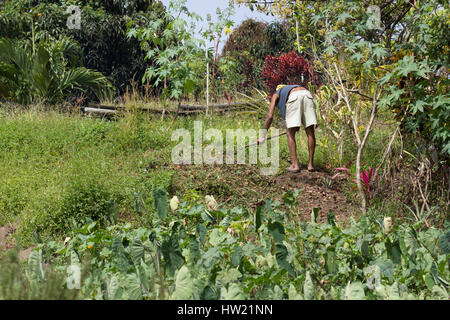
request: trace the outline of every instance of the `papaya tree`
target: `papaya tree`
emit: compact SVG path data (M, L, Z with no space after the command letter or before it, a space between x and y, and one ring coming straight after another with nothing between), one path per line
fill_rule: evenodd
M143 82L149 81L155 86L162 84L163 88L161 98L163 106L163 118L165 112L167 99L180 99L184 93L188 93L192 91L194 87L195 73L191 66L190 62L198 57L201 53L200 46L202 41L193 37L194 24L189 25L187 21L180 17L182 13L194 21L198 21L202 18L194 13L189 11L186 6L186 0L171 0L164 15L160 18L148 21L148 23L145 27L139 26L133 26L132 22L129 23L129 29L127 35L130 38L137 38L141 45L142 49L147 52L146 59L151 60L153 64L146 69L145 73L142 79Z

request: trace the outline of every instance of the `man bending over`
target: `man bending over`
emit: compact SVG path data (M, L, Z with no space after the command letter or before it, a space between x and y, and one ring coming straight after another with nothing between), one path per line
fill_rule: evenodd
M282 116L286 121L288 145L292 161L290 166L286 171L293 172L299 172L300 170L297 155L295 135L301 127L305 127L305 131L308 139L309 161L307 167L310 172L314 170L314 157L316 141L315 138L315 128L318 123L312 94L306 89L299 85L279 85L275 93L272 97L268 115L264 124L264 134L258 139L258 144L262 143L266 140L267 130L270 128L273 118L275 106L278 106Z

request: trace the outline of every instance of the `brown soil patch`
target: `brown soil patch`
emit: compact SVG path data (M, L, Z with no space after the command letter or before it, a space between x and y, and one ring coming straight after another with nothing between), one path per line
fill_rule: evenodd
M332 181L332 174L324 170L319 169L313 172L308 172L305 167L298 173L284 173L274 179L277 184L287 190L302 189L298 199L299 203L298 209L301 214L301 220L310 219L310 215L313 208L319 208L319 220L324 222L328 213L334 212L337 220L341 222L346 222L358 209L345 195L344 190L348 184L347 179L343 176L339 176Z
M239 165L227 165L217 166L195 165L186 166L168 165L179 172L173 182L171 194L184 195L190 188L194 188L202 194L211 194L221 203L228 207L239 205L254 207L262 201L269 199L282 201L283 194L289 190L301 189L298 199L298 205L294 211L298 212L300 220L309 220L313 208L319 208L319 220L325 223L328 212L333 211L338 222L344 223L359 210L343 192L349 188L347 178L343 175L331 180L334 173L322 168L318 168L313 172L308 172L306 167L302 167L299 173L282 172L274 176L262 176L257 166Z
M11 225L12 226L1 226L0 229L0 250L6 250L10 249L14 247L12 238L10 236L15 233L16 229L15 226Z
M12 236L16 231L17 227L13 224L14 225L0 226L0 253L4 251L10 250L15 248L15 245L14 240ZM34 248L35 247L32 247L28 248L19 250L18 255L20 260L23 261L27 260L31 252Z

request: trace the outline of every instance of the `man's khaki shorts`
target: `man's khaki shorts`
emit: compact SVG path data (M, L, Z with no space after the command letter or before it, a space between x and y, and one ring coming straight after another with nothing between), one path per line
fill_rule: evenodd
M311 93L307 90L300 90L294 92L290 94L288 100L286 104L286 122L287 128L303 127L307 128L310 126L318 124L317 119L313 97Z

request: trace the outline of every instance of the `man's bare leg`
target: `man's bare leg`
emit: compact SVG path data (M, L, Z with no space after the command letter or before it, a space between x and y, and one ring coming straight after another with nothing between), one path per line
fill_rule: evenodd
M293 171L298 171L299 169L299 165L297 155L296 145L295 136L296 132L300 129L297 127L295 128L288 128L287 131L287 137L288 145L291 157L291 165L288 169L288 170Z
M312 125L305 129L306 134L307 134L308 141L309 159L308 166L308 171L313 171L314 169L314 158L316 142L315 135L315 129L314 125Z

